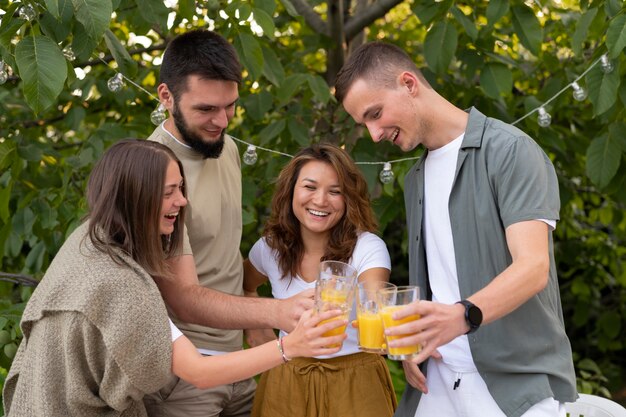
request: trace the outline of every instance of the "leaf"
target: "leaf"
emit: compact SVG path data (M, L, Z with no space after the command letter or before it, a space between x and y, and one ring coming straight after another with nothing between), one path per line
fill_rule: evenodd
M269 16L273 15L276 9L276 1L274 0L257 0L254 2L256 7L261 9L265 11Z
M606 134L594 139L587 150L586 172L588 176L599 188L603 188L607 186L616 173L619 167L622 153L620 144L617 140L613 139Z
M111 19L112 7L111 0L72 0L74 7L76 19L83 25L89 37L95 41L99 41L107 28ZM141 12L141 7L138 8Z
M256 8L253 11L254 16L253 18L256 23L262 28L264 35L270 39L274 39L275 25L273 20L271 16L262 9Z
M280 0L280 1L285 9L289 15L295 18L295 17L299 17L300 15L297 11L293 5L290 0Z
M602 313L598 320L598 328L602 329L603 333L611 339L615 339L620 334L621 326L621 318L618 312L610 310Z
M501 96L510 94L512 89L513 83L512 73L506 65L498 63L490 63L485 65L480 75L480 83L482 88L489 97L496 99L501 97Z
M579 20L574 33L572 37L572 41L571 43L572 49L576 55L580 55L581 53L583 43L587 37L588 30L598 11L597 7L588 10L583 14Z
M444 16L453 4L453 0L446 0L442 1L435 1L415 2L412 8L413 12L417 15L421 23L425 25L429 25L433 21L440 17Z
M0 219L3 223L7 224L9 221L11 213L10 214L9 205L13 183L11 180L8 185L4 187L0 187Z
M615 69L611 72L607 74L603 72L599 64L592 68L586 76L586 82L589 93L589 98L594 107L594 114L599 115L610 109L614 104L617 99L617 95L620 83L618 61L614 61Z
M67 68L64 56L55 42L44 36L37 35L30 37L25 37L18 43L15 49L15 56L20 76L23 81L23 89L26 100L33 111L38 114L52 105L62 90L67 76Z
M623 6L623 0L606 0L605 5L605 12L608 17L612 17L619 13L622 10Z
M273 84L277 87L281 85L285 77L285 72L280 60L274 51L274 50L266 46L262 46L262 50L264 59L263 70L263 75Z
M79 23L75 23L74 35L72 41L72 48L77 58L81 60L86 60L90 58L93 51L97 47L98 42L90 38L87 33L85 28Z
M521 42L533 55L538 56L541 50L541 45L543 37L543 32L539 21L530 7L523 5L519 5L512 8L512 20L516 35L517 35Z
M125 75L133 78L137 73L137 63L133 59L119 40L111 30L107 29L104 34L105 43L113 56L118 65L119 71Z
M16 148L15 142L9 140L5 140L0 143L0 172L4 172L5 168L9 166L13 162Z
M43 264L44 256L46 252L46 248L43 241L39 241L31 250L26 257L25 262L25 268L29 271L33 273L40 272Z
M303 74L294 74L287 77L278 89L276 95L279 100L279 106L285 105L292 97L295 93L298 87L306 81L306 76Z
M18 19L2 18L0 22L0 44L8 49L12 49L12 44L11 42L17 32L22 25L24 21L22 19ZM5 9L6 13L4 16L10 16L14 15L18 7L21 7L21 3L15 2Z
M468 35L472 40L476 40L478 36L478 30L473 21L469 18L457 7L454 7L450 10L456 19L463 27Z
M611 22L607 31L606 42L610 58L614 59L621 55L622 51L626 45L626 14L621 14Z
M46 9L55 19L59 19L60 17L60 7L58 3L58 0L45 0L45 3Z
M192 21L195 14L196 3L195 0L178 0L178 9L177 13L180 17L185 18L190 21Z
M237 39L236 46L239 46L238 51L244 65L253 80L257 80L262 74L264 60L263 51L258 41L251 35L247 33L240 33Z
M286 122L284 118L281 118L280 120L272 122L272 123L264 128L258 135L260 139L260 144L262 145L266 144L281 133L284 129L286 125Z
M508 13L509 9L509 0L492 0L488 2L486 11L486 15L488 23L490 27L499 21L502 17Z
M288 117L288 129L291 135L291 138L300 145L304 147L310 144L310 140L309 136L308 127L302 123L302 121L295 117Z
M262 120L272 107L272 103L273 99L270 93L264 90L257 94L251 94L245 99L244 104L246 115L250 116L254 120L258 121Z
M163 28L167 28L167 21L168 15L170 10L166 7L162 1L146 0L136 0L139 12L142 17L153 25L156 24Z
M318 75L308 75L308 83L310 87L314 94L314 99L324 104L325 104L331 99L330 89L328 85L324 79Z
M447 21L440 21L433 26L427 34L424 43L424 56L429 67L436 73L444 73L447 69L456 51L457 43L457 32L455 27Z

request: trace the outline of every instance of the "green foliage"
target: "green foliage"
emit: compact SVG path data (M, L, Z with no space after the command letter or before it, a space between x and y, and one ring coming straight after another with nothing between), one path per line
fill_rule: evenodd
M159 0L30 0L22 2L0 0L0 57L10 68L8 81L0 87L0 271L41 278L65 238L85 213L84 188L93 163L109 145L123 137L146 137L153 129L149 116L158 103L145 92L156 93L160 56L171 37L193 28L210 26L234 43L244 67L240 104L229 132L246 142L291 154L310 142L329 141L345 146L357 162L381 162L419 155L420 151L406 155L388 144L373 144L366 131L354 124L329 93L329 61L340 46L316 29L289 0L254 0L229 2L180 0L172 7ZM553 160L560 180L561 219L554 235L566 327L575 352L580 387L583 392L616 391L626 379L626 348L623 336L626 319L626 206L625 77L626 15L619 0L566 1L545 3L497 0L468 2L405 0L366 28L364 38L390 41L407 50L438 92L461 108L476 106L485 114L513 123L536 139ZM382 165L360 165L368 181L383 236L391 251L394 283L408 280L403 194L404 178L413 161L393 163L395 182L384 186L376 179ZM259 160L254 166L243 165L244 255L259 236L268 213L274 178L289 157L258 150ZM1 312L0 341L11 338L0 350L0 367L8 369L11 351L20 338L16 325L26 296L15 284L0 284ZM579 82L590 94L585 102L574 101L569 90L555 98L557 93L594 65ZM108 90L107 81L119 70L146 92L129 84L118 94ZM537 127L536 114L520 119L547 101L553 124L548 128ZM38 16L28 21L18 14L23 3L33 5ZM597 62L602 54L608 53L615 69L607 75ZM320 18L325 18L325 1L309 1ZM76 59L69 60L68 46Z

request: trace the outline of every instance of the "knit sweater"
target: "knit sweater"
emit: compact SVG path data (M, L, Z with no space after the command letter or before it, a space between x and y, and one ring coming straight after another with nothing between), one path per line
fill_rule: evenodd
M121 264L115 263L109 255L95 249L86 233L88 224L84 224L73 232L61 248L25 308L21 324L24 337L8 375L4 389L4 404L7 417L67 416L147 416L141 397L162 387L170 377L172 356L171 337L166 309L155 282L137 263L120 251Z

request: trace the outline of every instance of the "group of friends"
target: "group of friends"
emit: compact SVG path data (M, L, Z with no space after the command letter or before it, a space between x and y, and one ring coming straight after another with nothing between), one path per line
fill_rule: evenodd
M570 343L565 333L551 237L559 217L558 182L551 160L529 136L511 125L485 116L476 109L461 110L437 93L405 52L392 44L368 42L351 53L337 77L334 95L356 122L366 127L375 142L389 141L408 153L421 144L426 151L405 178L410 283L421 288L425 299L407 306L397 317L419 314L420 319L387 330L389 335L409 335L393 342L396 347L418 343L424 347L416 358L402 362L408 385L398 405L384 356L358 351L354 327L341 336L323 336L329 329L346 324L337 311L313 314L314 287L321 260L339 260L355 266L359 281L389 281L392 264L385 242L379 237L365 179L346 151L331 144L314 144L299 151L284 167L277 178L269 216L262 235L244 259L240 251L242 231L242 190L238 146L225 132L236 109L242 69L234 49L219 33L196 29L172 39L163 56L157 96L170 115L147 140L129 139L112 144L92 170L87 187L88 215L66 240L27 304L21 323L24 336L5 382L3 395L6 416L222 416L288 417L565 416L563 404L577 397ZM258 297L256 288L269 281L273 297ZM244 333L250 348L242 350ZM253 377L262 373L258 386Z

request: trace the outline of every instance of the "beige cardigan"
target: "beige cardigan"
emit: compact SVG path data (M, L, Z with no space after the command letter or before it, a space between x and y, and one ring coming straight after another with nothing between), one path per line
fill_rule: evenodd
M24 337L8 375L4 389L4 404L7 417L58 416L147 416L141 397L161 388L171 375L172 350L170 329L165 305L152 278L128 256L120 253L125 265L117 265L108 255L94 249L89 238L85 238L88 224L83 224L67 239L26 306L21 323Z

